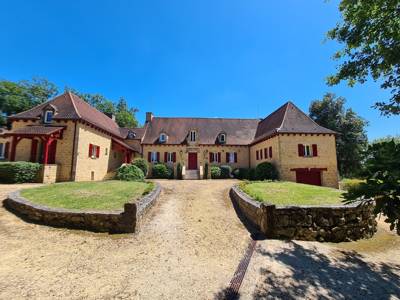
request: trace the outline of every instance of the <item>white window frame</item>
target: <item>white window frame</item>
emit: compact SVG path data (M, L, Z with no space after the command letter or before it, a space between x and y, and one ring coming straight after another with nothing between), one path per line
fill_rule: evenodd
M226 134L225 133L221 133L219 137L219 142L221 143L225 143L226 141Z
M191 130L189 136L189 141L192 142L196 142L197 136L196 136L197 134L195 130Z
M213 163L219 163L218 160L218 152L212 152L214 153L213 158L212 164Z
M166 142L167 138L167 135L165 133L161 133L159 139L160 142Z
M151 161L152 163L157 162L157 152L156 151L152 151L151 154Z
M91 158L93 159L97 159L97 148L99 148L99 146L97 145L92 144L92 149Z
M312 152L312 148L311 145L307 144L302 145L304 146L304 156L307 157L311 157L313 156Z
M235 152L229 152L229 163L235 163Z
M1 148L0 149L0 159L4 159L5 157L5 148L6 144L4 143L0 143Z
M46 110L48 111L45 111L44 118L44 123L48 123L46 124L52 123L54 112L50 110ZM48 115L51 114L51 118L50 122L48 119Z
M173 161L173 153L171 152L167 152L167 161L168 163L172 163Z

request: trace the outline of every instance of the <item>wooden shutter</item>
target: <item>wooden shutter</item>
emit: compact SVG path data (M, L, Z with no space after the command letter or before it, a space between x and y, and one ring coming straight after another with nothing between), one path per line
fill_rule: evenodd
M30 157L30 161L32 162L36 162L37 149L38 141L39 140L33 139L32 138L31 150Z
M96 157L99 158L100 154L100 146L97 146L96 149Z
M8 158L9 148L10 143L8 142L6 142L5 145L4 155L6 159Z
M272 158L272 147L269 147L269 157Z
M92 144L89 144L89 152L88 156L91 157L92 156L93 146Z
M231 162L229 161L230 153L228 152L226 152L226 163L227 163Z
M318 153L317 144L313 144L312 146L312 150L313 156L318 156Z
M172 155L172 159L175 164L176 161L176 152L173 152Z
M260 153L260 158L262 161L263 157L263 152L261 148Z
M168 152L164 152L164 162L167 162L168 156Z
M304 149L304 145L302 144L298 144L298 155L300 156L304 156L305 151Z
M213 161L213 154L211 151L209 154L209 162L212 163Z
M264 148L264 158L267 159L268 157L268 148Z
M234 152L234 163L237 163L237 152Z
M148 162L151 162L151 152L148 152Z
M222 162L221 161L221 152L218 152L218 163Z
M256 154L256 160L259 160L259 151L257 149Z
M160 162L160 152L157 152L157 162Z

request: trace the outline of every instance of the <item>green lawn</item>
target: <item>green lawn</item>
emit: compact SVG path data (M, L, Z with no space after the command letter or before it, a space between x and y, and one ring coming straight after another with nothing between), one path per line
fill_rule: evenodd
M343 191L331 188L288 182L251 182L249 183L241 183L240 188L254 199L261 202L266 202L282 206L289 205L319 205L342 204L343 199L341 196Z
M21 195L29 200L29 201L51 207L70 209L87 210L114 210L123 209L124 203L138 199L143 195L151 191L154 186L154 183L121 181L116 181L91 182L78 182L60 183L36 188L26 189L21 192Z

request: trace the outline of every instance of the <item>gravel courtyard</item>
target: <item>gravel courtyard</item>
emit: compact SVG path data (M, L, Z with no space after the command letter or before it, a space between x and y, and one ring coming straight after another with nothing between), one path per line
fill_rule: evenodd
M237 216L228 197L228 191L234 180L215 180L211 181L160 181L163 191L158 203L151 211L139 234L113 235L61 229L27 223L0 207L0 299L58 299L216 299L228 284L250 240L250 235ZM378 234L372 239L358 242L335 244L308 242L265 240L259 240L240 291L240 299L262 299L269 298L296 299L300 298L347 299L396 299L400 293L400 238L388 232L381 221ZM0 185L0 200L11 190L17 189L18 185Z

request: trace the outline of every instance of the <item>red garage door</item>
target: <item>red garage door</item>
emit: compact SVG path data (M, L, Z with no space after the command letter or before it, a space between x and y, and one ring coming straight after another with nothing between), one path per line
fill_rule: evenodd
M303 170L296 170L296 182L299 183L315 185L321 186L322 185L321 178L321 170L305 169L301 169Z

